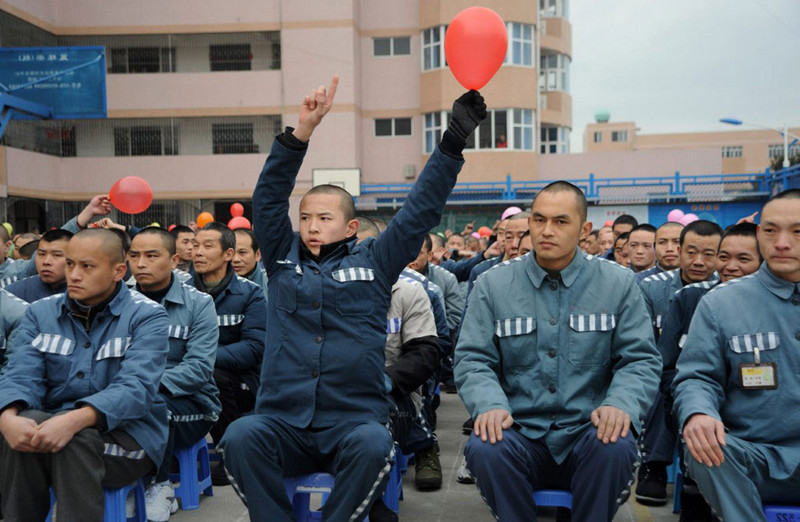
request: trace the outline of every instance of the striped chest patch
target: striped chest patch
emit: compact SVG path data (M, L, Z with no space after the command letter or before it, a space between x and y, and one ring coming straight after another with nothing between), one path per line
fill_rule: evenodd
M226 327L231 326L235 326L243 322L245 316L242 314L226 314L222 315L218 315L218 326L222 326Z
M496 320L496 330L495 332L498 337L504 337L529 334L535 329L535 318L531 317L517 317L519 318L502 319Z
M772 350L777 349L780 345L780 336L775 332L764 332L760 333L734 336L728 339L728 343L732 351L739 353L752 353L756 347L761 351L766 350Z
M599 313L601 314L570 314L570 327L575 331L579 332L608 331L614 329L616 325L616 318L614 314Z
M353 267L349 268L332 271L332 278L337 281L341 282L362 281L374 281L374 269L363 267Z
M100 361L109 358L117 358L122 357L130 345L131 341L131 337L118 337L110 339L102 345L96 356L96 360Z
M75 344L73 340L58 334L41 333L36 336L32 342L33 347L39 350L40 352L61 355L68 355L73 351Z

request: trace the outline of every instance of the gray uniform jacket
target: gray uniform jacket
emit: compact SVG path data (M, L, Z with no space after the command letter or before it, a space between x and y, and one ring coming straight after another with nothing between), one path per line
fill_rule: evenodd
M800 296L798 285L776 277L764 263L756 273L720 285L711 290L700 300L678 361L675 382L675 409L681 430L692 414L705 414L722 421L730 435L762 446L771 477L779 480L788 478L800 465L800 418L797 413L800 402ZM742 389L739 364L754 363L754 348L759 348L761 363L776 363L778 389Z
M455 354L455 380L464 403L473 417L495 408L510 412L523 435L531 439L543 438L557 463L563 462L579 437L591 423L591 412L601 405L615 406L630 415L634 430L640 432L641 421L651 405L659 384L661 360L656 350L651 327L634 274L631 270L593 256L584 257L577 248L574 258L555 281L538 265L532 253L501 264L479 277L474 287Z

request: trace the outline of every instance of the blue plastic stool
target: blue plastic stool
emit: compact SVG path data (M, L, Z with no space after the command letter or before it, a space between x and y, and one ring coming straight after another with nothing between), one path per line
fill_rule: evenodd
M573 497L571 492L564 490L550 490L547 489L534 491L534 501L537 506L556 507L563 507L571 510Z
M126 500L129 492L133 489L135 500L135 515L131 520L138 522L147 522L147 518L145 504L145 495L144 486L141 479L129 485L118 489L109 489L103 488L105 501L104 522L126 522L129 520L126 516ZM51 488L51 509L46 519L46 522L52 522L52 516L53 506L55 502L55 496Z
M190 447L174 450L174 457L178 460L180 473L170 473L170 481L181 483L175 490L175 496L180 500L182 509L187 510L198 509L201 490L205 496L213 496L208 449L205 438L202 438ZM199 461L199 474L198 471L198 459Z
M316 493L323 495L320 507L324 505L335 484L335 477L327 473L313 473L313 474L294 477L284 477L283 482L288 497L292 505L293 515L296 522L304 522L321 520L321 511L312 511L310 507L310 495ZM395 463L390 472L388 481L382 499L387 508L395 513L399 513L399 501L403 499L402 484L402 472L400 464L402 452L396 447L395 456Z
M675 470L673 501L673 513L676 514L681 512L681 495L683 487L683 475L680 466L680 456L678 452L676 452L672 466Z
M783 505L764 505L763 508L764 513L768 522L800 521L800 505L785 506Z

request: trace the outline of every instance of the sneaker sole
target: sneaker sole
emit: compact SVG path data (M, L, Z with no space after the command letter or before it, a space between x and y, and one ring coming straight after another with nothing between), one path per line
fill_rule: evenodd
M667 497L660 498L654 497L643 496L636 494L635 497L636 501L641 504L651 506L658 506L665 505L668 501Z
M441 482L437 483L415 483L416 488L421 491L430 491L437 490L441 488L442 484Z

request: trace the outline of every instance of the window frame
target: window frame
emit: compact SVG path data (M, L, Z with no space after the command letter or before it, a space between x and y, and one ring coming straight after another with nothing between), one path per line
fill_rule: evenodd
M411 56L411 36L394 36L392 37L372 37L373 45L373 49L372 56L379 58L402 56ZM389 44L389 50L387 54L376 54L376 45L378 40L386 40ZM396 45L398 40L408 40L408 52L406 53L397 52Z

